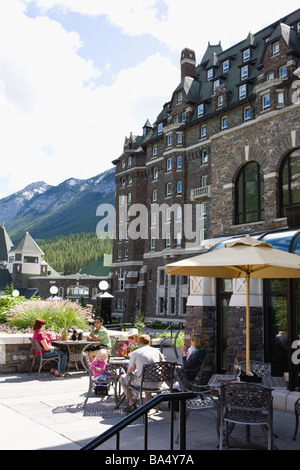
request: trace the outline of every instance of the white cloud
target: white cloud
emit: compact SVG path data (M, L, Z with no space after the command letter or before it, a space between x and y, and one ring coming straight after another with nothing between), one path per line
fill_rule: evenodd
M163 103L170 97L170 82L175 87L179 81L179 72L171 63L169 59L157 54L152 55L136 66L119 72L111 86L96 86L95 80L101 73L91 62L84 60L78 55L81 45L78 33L67 33L60 24L45 17L27 18L19 0L9 0L9 9L0 4L0 95L2 103L0 109L0 126L1 130L0 149L2 163L0 169L1 197L21 189L31 182L43 179L50 184L57 184L69 177L86 178L93 176L112 166L111 161L121 155L125 136L131 132L140 134L144 123L148 117L154 121ZM159 70L160 74L153 72Z

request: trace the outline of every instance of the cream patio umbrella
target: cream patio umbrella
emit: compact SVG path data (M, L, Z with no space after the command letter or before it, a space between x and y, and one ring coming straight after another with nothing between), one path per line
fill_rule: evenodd
M272 279L281 278L300 278L300 256L275 249L268 243L247 236L240 239L228 242L224 242L225 248L220 249L167 265L166 270L168 275L179 275L199 277L232 278L246 278L246 373L249 374L250 354L250 278L268 278Z

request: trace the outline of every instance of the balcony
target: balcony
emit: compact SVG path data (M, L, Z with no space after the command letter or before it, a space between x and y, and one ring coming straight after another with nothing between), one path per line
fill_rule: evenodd
M202 200L200 199L209 198L211 195L211 185L207 185L209 186L198 187L200 188L192 189L191 192L190 197L191 201Z

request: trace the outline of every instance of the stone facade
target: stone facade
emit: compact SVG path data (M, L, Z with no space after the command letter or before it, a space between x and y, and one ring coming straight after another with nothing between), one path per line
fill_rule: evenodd
M209 45L199 65L196 65L194 50L186 49L182 50L180 82L152 125L147 120L141 136L131 136L126 139L122 155L112 163L116 165L117 201L126 201L127 215L120 216L117 205L117 229L110 280L113 296L112 314L127 320L132 319L140 310L149 319L185 323L187 336L193 331L201 331L207 338L211 354L212 367L217 367L219 326L217 295L213 290L195 295L184 280L165 275L165 265L206 251L201 241L229 236L257 233L287 227L286 206L300 204L300 197L296 196L289 204L284 203L282 178L284 161L294 152L300 152L300 60L300 9L254 35L249 34L245 40L223 52L221 45ZM244 308L233 302L229 309L229 335L227 345L227 370L230 366L238 350L241 355L245 349ZM247 186L240 188L243 172L248 163L254 163L259 171L261 199L253 216L247 201ZM252 322L252 351L256 358L263 359L263 302L251 310ZM245 222L241 222L239 213L243 191L246 202L242 212ZM137 205L146 207L144 217L137 217ZM133 233L140 235L133 239L129 231L134 228ZM128 229L129 236L124 235Z

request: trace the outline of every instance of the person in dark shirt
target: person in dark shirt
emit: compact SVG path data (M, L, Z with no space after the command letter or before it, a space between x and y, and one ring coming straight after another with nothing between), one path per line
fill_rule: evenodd
M183 355L182 357L183 361L183 366L184 374L187 380L191 381L195 379L201 367L201 366L207 355L207 351L204 345L204 339L202 335L197 333L193 333L191 337L192 352L190 354L184 345L181 348Z

